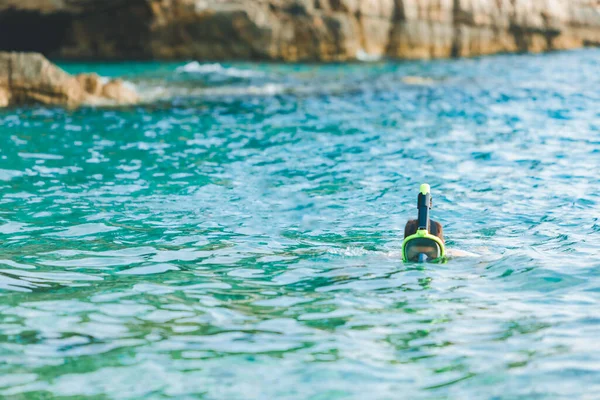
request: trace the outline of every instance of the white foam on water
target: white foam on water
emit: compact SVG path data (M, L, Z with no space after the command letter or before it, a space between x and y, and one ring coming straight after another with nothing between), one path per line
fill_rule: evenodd
M269 83L261 86L251 86L239 87L231 86L208 88L201 89L200 94L209 96L238 95L255 95L259 96L264 95L272 95L281 94L286 91L286 86L281 84Z
M356 53L355 57L356 57L357 60L365 62L374 62L378 61L382 59L382 56L377 54L371 54L367 52L363 49L359 49Z
M204 64L197 62L199 61L194 61L182 66L181 66L176 69L176 73L181 74L192 74L209 75L213 74L241 78L249 78L253 77L264 76L264 73L252 70L242 69L231 67L223 67L220 63Z
M371 253L370 251L365 249L361 247L348 247L344 248L333 248L327 249L327 253L331 254L344 256L349 257L359 257Z
M135 84L134 83L130 81L124 80L123 82L123 86L129 89L137 92L137 88Z
M20 171L14 170L0 169L0 180L3 181L9 181L13 179L14 178L20 177L24 175L24 173Z
M163 86L145 87L139 87L138 92L143 102L148 103L160 100L166 100L178 97L198 97L241 96L247 95L258 96L268 96L280 94L289 92L289 88L281 84L268 83L260 86L253 85L249 86L231 86L209 87L197 87L187 88Z

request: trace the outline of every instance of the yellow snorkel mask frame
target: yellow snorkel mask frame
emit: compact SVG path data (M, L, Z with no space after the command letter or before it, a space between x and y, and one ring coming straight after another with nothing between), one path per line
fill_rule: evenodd
M404 262L416 261L423 262L427 257L429 262L446 262L446 255L444 242L438 237L430 233L430 222L429 213L432 207L432 200L431 196L430 185L422 183L418 197L418 229L416 233L405 238L402 245L402 256ZM426 251L418 253L418 259L415 259L407 254L412 251L411 246L421 244L420 248L429 246L432 254L428 255ZM435 252L435 257L432 256Z

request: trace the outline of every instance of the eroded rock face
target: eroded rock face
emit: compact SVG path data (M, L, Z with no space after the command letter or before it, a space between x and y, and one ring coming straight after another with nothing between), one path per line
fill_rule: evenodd
M9 92L9 104L19 104L38 103L64 105L70 107L77 106L84 101L85 93L76 79L51 63L40 54L32 53L0 53L0 87Z
M94 73L88 74L79 74L75 76L79 84L83 90L91 95L96 96L102 96L103 86L102 78L98 74Z
M14 36L7 30L32 29L27 20L35 15L38 21L46 21L45 30L52 31L52 20L59 35L45 42L46 53L69 58L115 59L147 58L216 60L253 59L296 61L335 61L352 60L363 57L424 58L482 55L503 52L539 51L573 48L600 43L600 7L597 0L110 0L4 0L0 5L0 46ZM3 16L12 15L13 25L1 23Z
M8 89L3 87L0 87L0 107L5 107L9 106L11 97Z
M50 62L42 54L34 53L0 52L0 107L38 103L72 108L87 104L92 105L109 105L136 104L139 100L135 91L125 85L119 80L108 81L105 85L97 74L82 74L75 77L67 73Z

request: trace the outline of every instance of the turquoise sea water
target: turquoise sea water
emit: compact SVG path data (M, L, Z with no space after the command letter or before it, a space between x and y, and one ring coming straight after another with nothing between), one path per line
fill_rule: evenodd
M68 72L95 71L104 76L122 76L136 85L148 103L138 107L67 111L42 106L0 111L0 398L187 399L519 399L595 398L600 391L600 238L600 50L588 50L544 55L500 56L473 60L316 66L259 64L61 64ZM448 246L481 254L478 258L456 258L443 265L402 264L399 254L404 223L416 215L416 195L420 182L430 182L434 197L433 217L444 224Z

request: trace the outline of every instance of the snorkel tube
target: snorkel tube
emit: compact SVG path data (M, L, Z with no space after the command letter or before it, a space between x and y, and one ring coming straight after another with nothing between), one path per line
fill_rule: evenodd
M427 184L422 184L420 187L420 191L418 195L417 208L418 206L418 231L424 230L426 232L430 232L430 220L429 218L430 210L432 206L432 202L430 190L430 186ZM419 253L418 258L419 263L425 262L427 259L427 255L424 253Z
M402 247L403 262L413 261L422 262L428 261L441 262L445 261L445 247L443 241L438 237L430 233L430 211L432 207L432 198L429 184L421 184L417 202L418 214L418 228L416 233L405 238Z
M430 227L430 221L429 216L432 205L432 200L430 190L430 186L427 184L422 184L420 187L420 191L418 195L418 200L417 204L418 210L418 230L425 230L429 233Z

